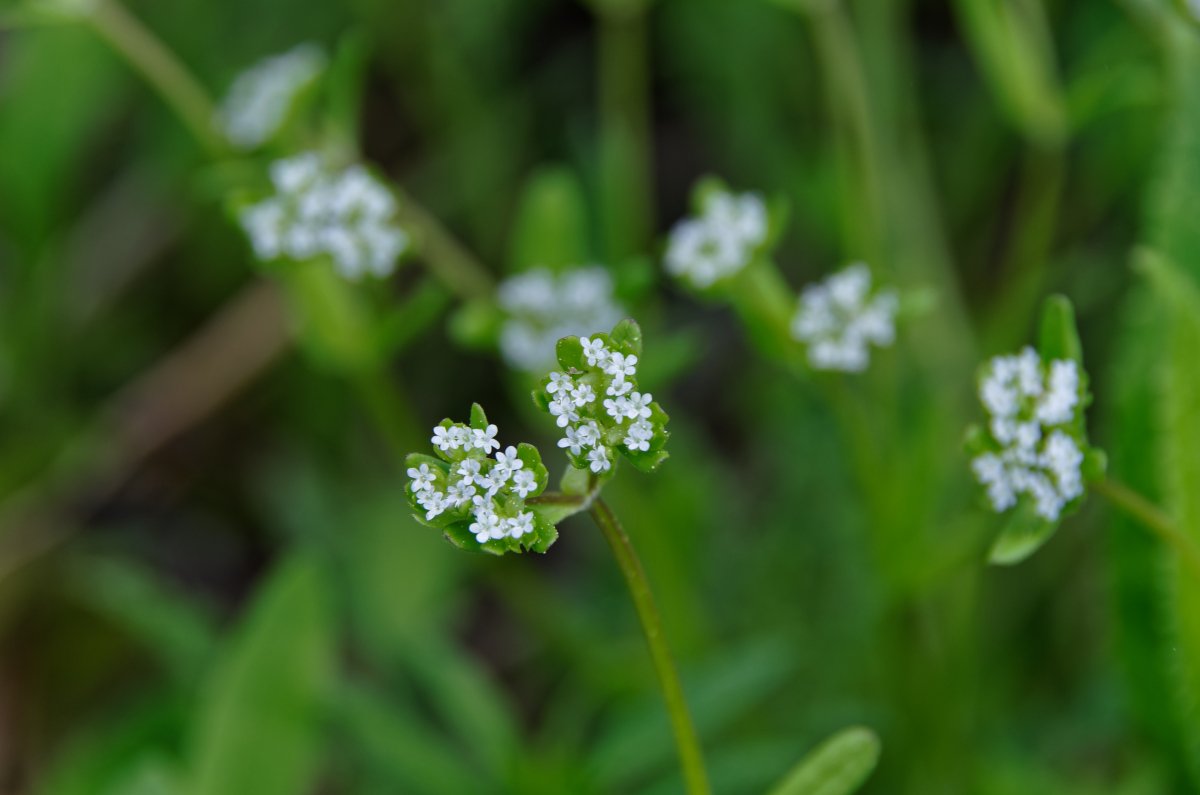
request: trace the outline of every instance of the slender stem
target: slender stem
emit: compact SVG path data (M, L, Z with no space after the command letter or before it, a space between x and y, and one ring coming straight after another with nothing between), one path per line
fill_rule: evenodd
M212 154L221 154L225 148L213 128L215 111L214 104L205 90L190 72L154 34L115 0L97 0L88 19L98 34L131 64L160 94L203 146Z
M689 795L708 795L710 790L699 740L692 722L683 691L663 631L657 608L644 570L627 535L611 510L602 499L596 498L590 512L612 549L634 602L657 674L673 729L682 770Z
M398 211L401 223L416 234L422 254L422 260L432 276L460 297L466 299L486 297L494 287L492 276L479 260L442 226L439 220L398 185L392 186L400 200Z
M1200 549L1192 539L1185 534L1167 514L1144 497L1122 483L1108 478L1091 485L1092 490L1108 499L1112 504L1140 522L1143 526L1176 551L1197 576L1200 577Z

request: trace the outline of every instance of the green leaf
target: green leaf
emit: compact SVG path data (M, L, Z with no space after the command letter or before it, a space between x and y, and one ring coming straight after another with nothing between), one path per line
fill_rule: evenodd
M842 731L827 740L807 755L769 795L848 795L856 791L866 780L876 765L880 754L880 743L878 738L871 730L861 727L853 727Z
M212 672L198 706L191 739L192 795L229 795L234 792L261 795L301 795L312 791L322 761L324 708L333 674L335 641L328 588L324 573L315 560L297 553L280 564L263 585Z
M556 357L560 367L566 370L582 370L584 365L582 346L578 337L570 336L559 340L556 345Z
M1059 522L1051 522L1037 515L1030 501L1021 499L1006 523L1004 528L991 547L989 554L989 562L998 565L1012 565L1022 562L1049 540L1058 528Z
M481 430L486 430L489 424L484 410L481 405L477 403L473 403L471 408L469 425L472 429Z
M585 496L590 492L592 486L590 470L568 466L560 480L560 490L567 495Z
M634 319L624 319L616 325L609 336L611 343L617 350L626 355L642 356L642 335L640 327Z
M572 495L563 495L551 494L541 498L537 498L527 503L527 507L540 519L553 526L558 524L567 518L586 510L586 500Z
M558 165L539 169L528 180L518 209L510 247L509 266L511 271L518 272L538 267L560 270L589 261L588 250L588 210L582 185L570 169Z
M1069 299L1061 295L1055 295L1046 299L1042 316L1039 341L1039 352L1044 361L1064 359L1073 360L1082 365L1082 347L1077 331L1073 307Z

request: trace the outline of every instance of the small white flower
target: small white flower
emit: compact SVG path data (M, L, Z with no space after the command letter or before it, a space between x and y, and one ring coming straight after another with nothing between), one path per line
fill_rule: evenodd
M537 488L536 477L532 471L523 469L515 472L512 478L512 487L514 492L523 499Z
M581 438L579 431L575 428L569 426L565 428L565 434L564 438L560 439L557 444L558 447L568 449L572 455L580 455L584 447L588 446Z
M496 453L495 457L496 463L493 468L493 472L502 472L506 478L516 471L520 470L524 467L524 463L518 456L518 449L512 446L508 446L504 451Z
M446 493L446 501L448 506L456 509L471 503L476 494L476 488L474 484L463 481L458 481L449 486Z
M632 392L627 399L625 410L625 416L630 419L648 419L652 412L650 406L654 397L649 393Z
M453 426L449 429L439 426L434 428L432 437L430 441L434 446L443 451L447 451L460 448L461 443L461 437L456 433L452 432L458 429Z
M610 357L610 352L601 340L585 337L580 340L584 355L589 366L598 366L605 367Z
M585 447L595 447L599 445L601 437L601 431L599 426L595 420L588 420L586 423L582 424L575 429L578 438L581 444Z
M1047 389L1042 394L1037 409L1037 420L1045 425L1059 425L1069 423L1072 419L1079 397L1079 379L1077 362L1070 360L1055 360L1051 365Z
M236 148L244 150L254 149L268 140L278 132L298 96L323 70L326 59L320 48L312 44L302 44L288 52L267 58L239 75L232 84L216 115L216 125Z
M467 458L460 462L454 471L459 478L458 482L465 485L474 483L479 479L481 468L481 464L477 459Z
M580 419L574 403L569 394L565 393L560 393L549 404L549 410L551 414L556 417L556 423L558 427L564 428Z
M802 292L792 323L792 336L807 345L809 363L817 369L859 372L865 370L869 362L869 345L884 347L892 344L895 336L894 319L899 300L893 290L882 290L872 297L870 272L865 264L856 263L822 282L808 287Z
M572 401L577 408L582 408L594 402L597 397L593 388L590 384L580 384L570 392Z
M636 376L636 366L639 358L635 355L625 355L619 352L615 352L610 355L608 360L603 366L603 370L617 381L623 381L627 378L631 378Z
M420 492L432 489L434 485L435 474L426 463L422 463L417 467L411 467L407 469L407 474L412 482L411 487L413 492Z
M507 535L512 538L518 539L534 531L534 515L529 512L521 512L516 517L504 519L504 529Z
M633 390L633 382L626 380L620 380L622 381L612 380L606 390L607 395L615 397L619 397L627 394Z
M574 380L569 376L559 372L551 372L549 377L550 379L546 387L546 393L553 395L561 390L569 392L574 389Z
M502 519L492 510L490 504L484 509L478 509L475 514L475 521L469 525L469 529L475 536L477 542L482 544L491 539L504 538L506 531Z
M512 472L494 466L487 474L480 477L476 480L476 484L485 490L485 494L489 498L495 497L508 482Z
M607 471L612 467L608 457L608 452L606 448L602 446L598 446L588 453L589 469L597 475Z
M639 420L630 426L623 441L626 447L632 451L648 451L652 439L654 434L653 427L650 423L645 420Z
M612 399L606 399L603 404L608 415L619 422L626 418L630 402L628 398L623 396Z
M446 495L433 489L420 492L417 496L418 503L426 512L426 520L430 521L447 509Z
M495 438L498 431L496 424L490 424L484 429L471 429L471 443L475 449L481 450L486 454L499 449L500 444Z

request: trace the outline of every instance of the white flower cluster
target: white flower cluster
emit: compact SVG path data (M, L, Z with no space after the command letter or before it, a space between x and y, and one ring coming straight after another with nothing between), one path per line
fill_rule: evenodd
M671 231L665 261L666 271L699 289L708 288L718 281L736 274L750 262L755 251L766 239L768 227L767 211L762 198L756 193L734 194L718 190L705 198L702 215L679 221Z
M1032 498L1036 512L1046 520L1056 521L1067 504L1083 494L1082 466L1084 455L1069 426L1076 422L1076 411L1080 404L1080 374L1077 362L1070 360L1054 360L1046 368L1034 348L1026 347L1020 354L996 357L990 362L980 383L979 396L989 416L990 435L1001 447L1000 452L985 452L972 459L972 469L979 482L984 485L994 509L1001 512L1013 507L1022 493Z
M325 67L326 57L320 48L312 44L302 44L287 52L267 58L239 75L232 84L217 113L216 124L232 145L243 150L253 150L274 136L284 122L298 94L311 83Z
M541 487L533 467L527 467L515 447L509 446L502 451L496 438L497 426L492 423L481 429L459 424L444 423L435 427L431 442L449 464L446 468L437 463L421 462L407 468L411 492L427 523L446 513L448 520L469 522L469 531L479 543L507 538L520 539L535 532L535 518L532 512L524 510L524 499L537 494Z
M871 295L871 273L864 263L855 263L820 283L805 288L800 297L798 307L792 322L792 334L795 339L806 344L809 363L816 369L852 372L863 372L869 364L869 345L889 346L895 339L894 320L899 300L894 290L884 288Z
M310 152L272 163L269 174L276 194L242 210L239 219L250 239L257 257L264 261L286 256L300 261L324 255L331 257L339 273L350 279L358 279L368 272L381 277L391 274L398 256L408 247L409 237L395 222L396 203L391 191L359 164L338 171L327 170L318 154Z
M566 435L557 443L596 475L609 472L615 460L615 446L621 446L629 453L648 452L659 431L651 419L655 411L652 394L637 391L636 381L638 356L611 349L600 337L580 338L582 353L589 370L572 374L552 371L545 383L546 408Z
M546 268L537 268L508 278L499 285L497 296L499 305L507 315L500 334L500 350L511 366L528 371L543 371L553 364L556 343L560 338L586 333L595 328L610 328L624 316L624 311L615 300L612 280L605 269L592 265L556 275Z

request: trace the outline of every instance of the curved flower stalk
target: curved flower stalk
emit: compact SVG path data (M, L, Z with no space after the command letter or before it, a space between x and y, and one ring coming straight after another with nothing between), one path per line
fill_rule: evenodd
M455 423L447 418L434 428L431 440L436 456L413 454L406 458L408 482L406 493L418 519L428 525L442 530L448 540L462 548L476 549L495 554L528 550L545 552L557 538L556 528L526 502L544 492L548 476L537 449L528 443L503 448L497 439L498 427L489 423L482 407L474 404L469 424Z
M256 149L277 135L285 124L297 101L304 91L313 85L326 67L327 59L322 49L313 43L299 44L287 52L266 58L237 76L231 85L216 114L214 122L226 139L237 149L245 151Z
M308 152L271 163L270 174L274 194L239 211L239 220L260 260L270 261L284 258L301 261L328 255L340 275L355 281L368 274L382 278L394 270L398 257L409 247L409 236L396 220L397 202L385 184L375 178L362 165L354 164L339 170L331 169L317 152Z
M802 291L791 327L792 337L806 346L809 364L815 369L849 372L864 372L870 363L870 346L889 347L895 339L895 319L899 304L898 292L892 288L872 289L871 272L865 263L857 262Z
M637 370L641 353L641 331L633 320L619 322L611 332L559 339L557 346L559 369L544 378L532 398L567 434L559 444L572 462L562 480L562 492L544 493L546 471L536 448L525 444L500 450L496 425L489 424L481 407L473 406L470 425L442 420L430 440L437 456L412 454L407 458L409 482L405 491L418 520L442 530L448 539L460 547L498 554L530 550L544 553L557 538L555 524L572 515L588 510L611 547L630 592L654 664L675 737L681 768L689 795L706 795L710 791L700 746L645 573L624 528L599 495L604 484L614 473L618 454L643 471L655 470L666 458L667 416L649 394L638 391Z
M557 340L572 335L585 334L597 328L610 328L624 316L624 310L615 299L613 279L603 267L587 266L558 272L539 267L511 276L499 284L497 291L497 302L505 316L499 331L499 348L506 361L514 368L530 372L541 372L553 365Z

